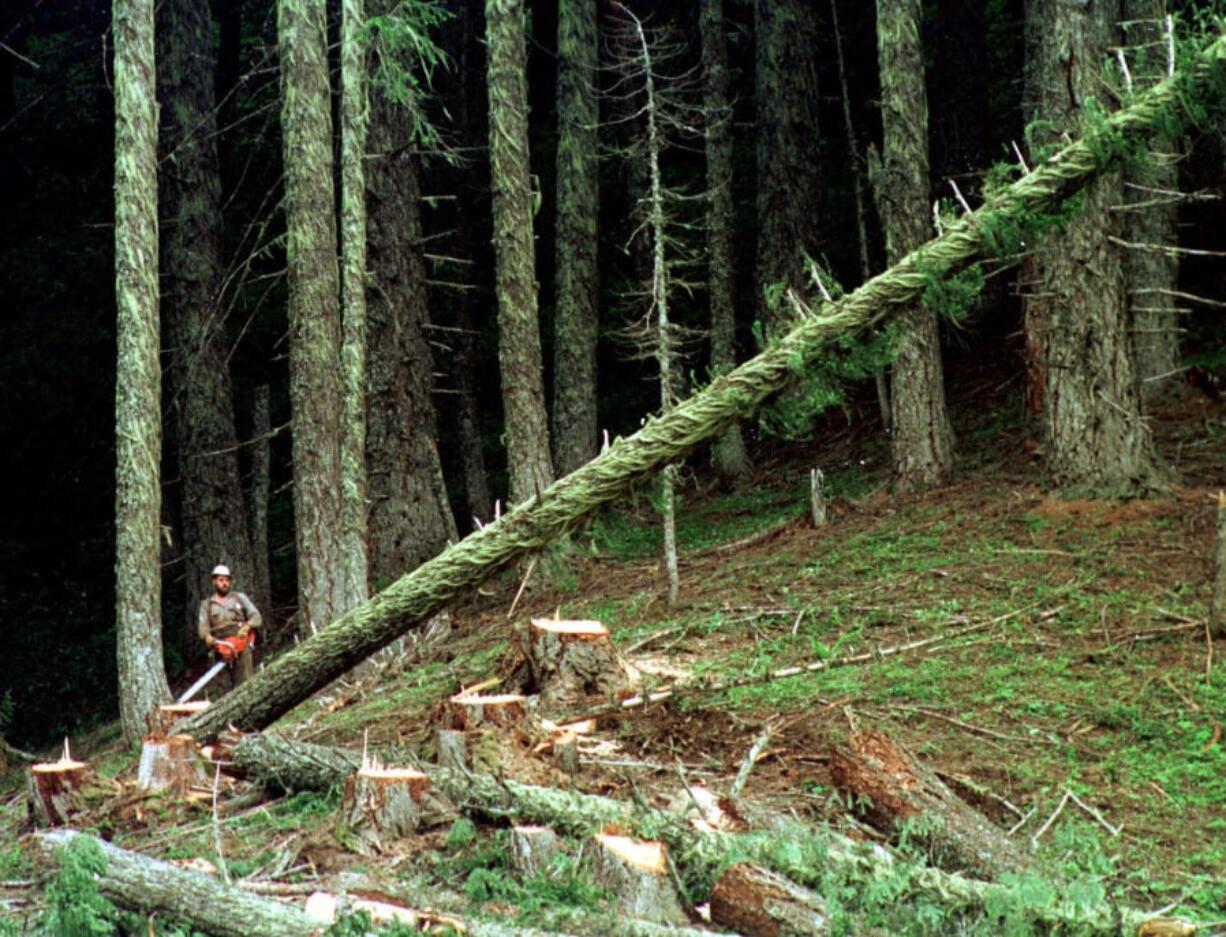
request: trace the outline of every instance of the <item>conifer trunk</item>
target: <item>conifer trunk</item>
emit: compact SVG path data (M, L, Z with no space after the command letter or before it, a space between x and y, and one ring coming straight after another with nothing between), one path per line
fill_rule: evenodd
M159 97L162 103L161 222L163 242L163 307L172 357L168 371L176 428L181 495L182 537L187 588L186 645L194 655L200 646L196 631L196 601L208 593L210 569L219 562L231 565L244 591L252 592L256 573L243 498L222 291L223 284L221 190L214 83L215 60L208 6L192 0L164 0L158 30Z
M271 483L271 438L270 387L266 383L255 386L253 395L251 477L248 499L253 562L251 577L252 588L249 594L258 607L271 608L272 603L268 540L269 506Z
M367 428L366 374L367 366L367 313L366 306L367 222L365 179L366 142L369 116L367 100L366 59L361 33L366 21L364 0L341 0L341 198L342 292L343 320L341 358L343 385L343 414L341 452L342 515L341 548L343 603L338 612L353 607L368 598L368 535L366 443Z
M593 458L597 452L597 385L596 358L598 327L597 227L598 223L597 130L598 116L594 88L598 53L596 0L570 0L558 6L558 93L556 273L554 372L554 432L555 462L559 475L567 474Z
M493 199L496 282L499 311L499 350L510 495L511 504L524 503L549 486L553 479L544 397L533 239L533 199L529 168L525 31L525 8L522 0L486 0L486 21L489 106L489 142Z
M766 288L780 284L802 290L807 278L801 252L815 253L813 217L818 180L817 80L813 57L817 45L813 5L803 0L755 0L754 11L757 148L757 243L755 285L755 319L763 325L778 329L791 317L786 303L769 306L763 293Z
M437 443L437 422L432 391L433 358L426 334L428 317L425 262L422 253L421 197L416 156L412 150L410 110L378 91L372 101L372 158L369 176L370 222L370 258L374 281L367 297L370 325L368 392L369 402L369 432L367 443L369 471L371 574L376 583L387 583L437 553L456 533L451 511L441 484L442 470Z
M928 120L923 54L919 33L921 0L877 0L877 31L882 93L883 152L879 185L888 262L894 263L930 238ZM893 368L891 408L892 444L895 485L904 492L937 485L948 477L953 467L953 435L946 412L938 324L933 313L919 303L905 313Z
M113 6L115 118L115 243L117 326L116 429L116 617L120 715L125 740L135 741L144 733L146 714L170 699L162 656L160 537L160 477L161 431L158 297L157 116L155 69L155 29L153 0L115 0Z
M714 376L726 372L735 367L735 264L733 248L735 221L732 186L733 180L732 114L729 87L727 41L725 31L724 0L702 0L700 18L705 86L705 130L706 182L709 200L707 219L708 266L711 341L710 370ZM740 426L730 427L712 446L714 461L718 471L727 478L745 478L751 469Z
M295 539L298 573L299 632L308 635L332 621L345 605L340 533L342 529L340 451L341 440L340 319L332 150L332 125L327 65L324 0L277 0L277 24L282 94L282 132L287 226L290 350L290 389L293 441Z
M1119 214L1110 208L1123 200L1119 172L1101 177L1086 188L1081 205L1061 231L1051 231L1039 249L1041 280L1038 289L1047 297L1041 340L1044 365L1048 471L1053 484L1069 497L1116 497L1151 493L1166 481L1148 426L1141 418L1139 394L1127 331L1128 321L1121 251L1107 240L1122 229ZM1039 113L1053 139L1064 131L1075 132L1088 98L1102 100L1100 64L1108 47L1116 42L1117 9L1108 4L1078 5L1048 1L1043 7Z

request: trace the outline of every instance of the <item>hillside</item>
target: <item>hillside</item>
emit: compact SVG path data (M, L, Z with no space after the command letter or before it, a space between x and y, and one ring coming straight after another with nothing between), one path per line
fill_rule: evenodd
M1204 626L1212 584L1217 488L1226 483L1226 408L1199 396L1174 405L1155 420L1164 454L1182 478L1171 498L1127 503L1061 501L1043 493L1041 460L1024 452L1015 405L995 402L987 385L966 390L962 475L953 485L912 498L889 493L884 439L872 424L838 417L826 430L820 451L832 498L830 524L815 529L808 519L809 450L779 448L745 492L720 492L702 476L688 479L679 516L682 590L677 608L665 607L656 528L648 496L600 516L566 547L496 579L450 611L448 637L416 648L305 703L274 729L297 742L377 750L392 759L431 755L438 705L454 692L512 672L511 625L538 616L599 620L652 688L688 681L670 700L602 717L596 734L582 737L577 773L560 772L548 756L502 739L500 771L513 780L573 789L661 809L693 782L724 795L767 727L770 731L741 791L741 813L832 826L857 839L884 839L836 792L830 758L857 733L878 729L908 749L1010 836L1047 879L1066 883L1060 895L1025 900L1111 900L1209 922L1226 918L1226 661L1215 657ZM262 896L301 903L310 891L370 891L473 920L583 934L616 929L612 901L573 860L522 883L508 873L504 825L460 819L395 842L376 858L358 854L333 830L340 789L279 794L222 777L216 828L209 797L187 800L133 791L134 753L118 748L113 729L73 745L115 783L113 796L92 808L85 822L116 845L166 859L218 859L218 840L232 878ZM1030 932L1026 919L952 914L887 879L871 889L822 882L836 933L970 933ZM5 775L0 883L1 933L21 933L48 900L34 870L20 764ZM923 829L904 832L903 855L924 857ZM823 661L825 668L772 680L772 670ZM161 921L147 932L176 933Z

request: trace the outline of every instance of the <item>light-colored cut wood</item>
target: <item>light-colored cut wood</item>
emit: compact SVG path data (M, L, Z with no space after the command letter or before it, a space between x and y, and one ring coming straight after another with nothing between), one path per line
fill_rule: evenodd
M409 835L444 821L455 809L432 790L432 782L428 776L414 769L367 766L350 776L346 781L337 821L338 838L359 853L370 854L383 852L387 842Z
M523 723L526 713L526 698L520 694L480 695L461 695L450 698L444 705L444 728L465 731L494 726L503 728Z
M688 919L682 908L668 870L666 847L661 842L640 841L614 834L597 834L591 839L586 860L596 881L615 895L622 910L628 917L662 923L685 923Z
M86 763L67 758L63 758L55 762L32 764L28 774L30 797L38 824L42 826L60 826L70 824L82 808L82 791L88 779L90 770Z
M161 705L150 713L148 717L149 735L157 737L166 737L170 735L173 725L181 719L188 718L197 714L208 708L210 704L207 700Z
M149 736L143 740L136 785L143 790L169 790L182 793L194 784L201 784L208 780L195 740L191 736L180 735L167 737Z
M563 850L562 841L551 828L539 826L516 826L511 828L510 843L510 866L521 879L535 878L547 873L554 860Z

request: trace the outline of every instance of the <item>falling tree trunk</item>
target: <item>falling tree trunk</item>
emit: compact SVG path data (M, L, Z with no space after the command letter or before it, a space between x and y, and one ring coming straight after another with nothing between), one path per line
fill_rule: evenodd
M558 6L557 177L556 276L554 361L554 433L555 461L558 473L564 475L586 463L597 454L597 384L596 359L598 320L597 220L598 212L597 143L598 116L594 87L597 59L597 0L575 0Z
M711 339L710 370L713 375L725 373L735 367L735 261L734 257L735 211L733 200L733 153L732 114L723 0L702 0L700 19L705 87L704 125L706 158L708 273ZM740 426L736 425L724 432L713 445L713 458L718 471L727 478L744 479L751 469Z
M595 460L551 486L537 502L521 505L408 574L315 636L270 662L255 677L183 726L199 739L211 736L231 723L240 728L262 728L378 650L429 620L441 607L515 560L559 537L593 511L692 451L734 422L750 417L793 380L796 370L821 359L835 340L888 323L899 307L915 300L933 276L945 276L992 250L984 235L983 218L1009 218L1050 208L1111 165L1109 159L1082 141L1070 144L1020 180L1002 189L980 208L849 295L796 322L790 332L757 356L681 403L666 416L651 420L631 437L619 440ZM1109 128L1131 136L1149 131L1177 95L1175 82L1163 82L1107 121ZM1208 75L1226 60L1226 39L1213 44L1192 64L1183 93L1196 93L1216 102Z
M529 169L525 32L525 9L522 0L486 0L486 20L489 104L489 139L499 322L499 354L509 479L510 503L522 504L547 488L553 479L544 399L534 257L532 192Z
M927 846L937 866L966 872L977 878L993 880L1005 875L1022 876L1033 868L1020 849L986 818L957 797L930 769L879 731L853 734L845 746L834 749L830 763L831 776L839 792L878 829L897 836L910 826L908 836Z
M277 24L282 94L282 130L287 238L290 375L294 477L294 510L298 581L299 631L305 636L332 621L344 606L340 455L341 434L340 319L333 176L332 131L326 48L325 7L323 0L277 0Z
M375 583L388 583L437 553L457 534L449 505L440 489L442 470L437 444L437 421L431 389L434 364L426 333L428 319L418 169L413 149L411 109L379 91L372 100L372 161L369 175L371 288L367 297L370 329L368 386L369 428L367 443L370 509L371 573Z
M223 301L221 186L217 141L213 36L208 5L191 0L167 0L160 10L158 54L162 127L161 196L163 251L162 294L171 358L168 370L175 419L181 492L182 542L187 589L185 645L193 656L201 646L196 631L196 600L207 594L210 569L220 561L232 566L241 580L253 582L254 565L243 498Z
M115 547L116 619L120 714L125 740L136 741L143 733L146 714L170 698L162 655L160 542L161 368L159 359L157 173L157 106L155 98L154 12L152 0L117 0L113 5L115 115L115 244L117 322Z
M1148 159L1130 164L1125 171L1125 240L1135 244L1152 245L1155 249L1130 249L1124 255L1124 270L1130 315L1132 347L1143 402L1156 403L1187 387L1180 379L1180 316L1175 308L1179 269L1178 255L1160 249L1176 243L1179 141L1158 132L1151 138ZM1167 62L1165 26L1167 0L1124 0L1125 45L1134 49L1132 75L1133 89L1148 87L1163 78Z
M363 30L365 26L364 0L343 0L341 8L341 91L340 120L342 288L343 324L340 362L343 382L343 417L340 461L342 526L340 550L343 602L336 612L346 611L368 598L368 534L366 442L367 433L366 396L367 344L366 275L367 265L367 224L365 168L368 117Z
M1069 497L1143 496L1163 487L1167 478L1156 451L1148 425L1143 421L1127 329L1127 307L1120 250L1107 239L1120 231L1119 215L1110 209L1122 201L1119 173L1102 177L1087 187L1081 205L1060 231L1052 231L1038 249L1042 269L1040 291L1048 297L1042 334L1047 436L1046 456L1051 482ZM1100 60L1115 39L1116 16L1108 4L1077 5L1049 1L1043 8L1046 19L1042 56L1040 115L1053 138L1064 131L1076 132L1090 96L1102 101Z
M814 194L818 191L817 168L820 162L814 154L818 139L816 70L813 55L816 47L815 10L804 0L754 0L757 197L757 247L755 273L755 317L758 322L777 331L790 317L784 302L768 303L764 290L781 284L801 290L807 281L801 252L814 253Z
M930 232L928 153L928 114L920 33L921 0L877 0L877 33L882 92L883 149L881 170L876 182L889 262L894 263L928 239ZM946 412L938 324L933 313L919 303L905 314L893 369L891 415L894 479L897 487L907 492L937 485L948 477L953 468L953 435Z

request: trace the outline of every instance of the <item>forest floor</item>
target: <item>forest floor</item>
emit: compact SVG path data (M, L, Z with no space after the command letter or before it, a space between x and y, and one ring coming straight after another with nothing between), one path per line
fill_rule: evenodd
M745 797L810 821L845 826L847 809L832 789L827 758L854 728L877 727L906 745L1064 881L1091 881L1131 905L1220 921L1226 911L1226 653L1213 657L1204 626L1212 583L1217 489L1226 484L1226 404L1197 397L1172 406L1154 421L1163 453L1181 476L1170 498L1122 502L1065 501L1044 494L1041 462L1022 447L1021 415L988 385L966 391L958 437L963 456L955 483L914 497L890 493L886 444L874 421L835 417L818 445L780 447L741 492L716 491L702 476L688 478L679 518L681 594L676 608L665 605L658 524L647 497L605 513L532 571L513 618L552 615L600 620L649 679L765 677L725 692L699 690L603 720L575 781L582 790L661 804L681 788L679 776L725 791L766 725L772 737L748 779ZM455 826L421 838L379 862L350 853L331 833L336 793L284 796L224 817L223 851L232 877L311 884L354 869L412 881L453 910L560 927L604 900L577 872L545 888L514 883L504 874L505 850L498 830ZM276 728L297 738L332 745L422 747L433 712L450 694L503 672L522 567L497 577L451 611L452 636L430 662L389 670L382 682L357 692L335 687L301 706ZM217 857L208 806L155 801L128 811L102 831L117 844L166 858ZM4 831L27 828L19 772L13 770L1 790L0 885L0 914L28 915L41 903L26 855ZM785 679L765 680L768 670L943 636L920 650ZM134 754L116 743L113 728L80 747L103 772L122 779L134 770ZM808 519L808 472L817 451L831 494L831 522L815 529ZM1049 823L1069 790L1101 816L1068 805Z

